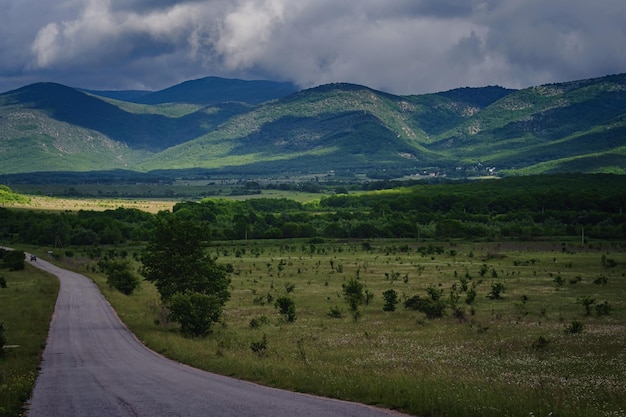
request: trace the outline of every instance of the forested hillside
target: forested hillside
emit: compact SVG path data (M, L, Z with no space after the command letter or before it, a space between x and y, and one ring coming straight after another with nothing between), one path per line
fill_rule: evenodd
M38 83L0 95L0 145L5 151L0 154L0 174L52 171L94 171L120 169L140 172L169 171L169 177L177 177L179 170L202 169L214 174L232 177L287 176L335 173L347 176L361 175L367 178L397 178L409 175L460 177L568 172L626 174L626 74L540 86L515 91L495 86L480 88L464 88L428 95L398 96L353 84L329 84L293 93L293 85L267 82L248 82L210 78L181 84L159 92L88 92L52 83Z

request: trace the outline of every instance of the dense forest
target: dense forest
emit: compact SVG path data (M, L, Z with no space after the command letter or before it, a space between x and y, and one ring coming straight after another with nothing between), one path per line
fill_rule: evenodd
M207 224L211 240L276 239L288 238L341 239L405 238L439 240L455 239L474 240L568 238L626 240L626 177L607 174L591 175L563 175L528 177L514 177L496 180L451 184L426 184L380 190L373 183L369 192L331 195L313 203L301 203L293 200L260 198L238 201L223 199L205 199L195 202L182 202L175 205L172 213L155 215L135 209L120 208L101 212L79 210L56 213L0 208L0 240L13 244L19 243L45 246L104 245L145 241L155 226L156 215L170 215Z

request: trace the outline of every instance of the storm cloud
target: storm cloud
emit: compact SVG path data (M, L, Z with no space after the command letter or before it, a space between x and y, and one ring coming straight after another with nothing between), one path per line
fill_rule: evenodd
M160 89L190 79L212 75L233 78L292 81L304 88L330 82L352 82L399 94L419 94L466 86L500 85L513 88L626 72L626 3L622 0L553 0L549 2L536 0L273 0L68 0L53 2L46 0L0 0L0 93L36 81L54 81L73 86L96 89Z

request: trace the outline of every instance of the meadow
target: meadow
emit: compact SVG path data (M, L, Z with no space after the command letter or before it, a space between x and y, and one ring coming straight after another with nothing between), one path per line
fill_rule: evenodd
M601 241L482 242L419 242L415 240L338 240L297 240L214 242L210 248L219 262L232 264L231 299L226 305L222 321L207 338L184 338L169 320L153 286L146 282L130 297L109 288L87 249L78 249L58 259L61 264L89 275L100 287L122 319L143 342L160 353L196 367L273 386L387 407L418 416L626 416L626 299L626 257L624 244ZM416 294L423 300L440 300L441 318L404 307ZM352 282L362 283L365 297L353 310L345 299L344 289ZM108 249L108 256L126 255L139 260L141 246ZM295 304L295 316L282 315L274 304L283 296ZM382 294L391 289L399 296L395 311L383 311L387 301Z
M325 194L251 187L233 182L226 199L176 203L178 192L169 200L122 198L122 189L66 189L72 196L62 199L33 195L26 201L6 200L0 232L6 245L25 249L93 278L132 331L151 348L177 360L215 372L278 387L383 406L418 416L626 416L626 254L623 179L610 176L562 177L506 179L481 183L429 185L380 191ZM172 210L177 217L206 223L210 234L209 250L219 263L230 264L232 284L222 320L206 338L183 338L161 303L154 287L147 281L130 297L108 287L97 263L108 258L129 258L138 273L144 243L154 228L152 213ZM19 298L19 304L4 304L10 292L0 289L0 320L11 333L26 315L23 306L32 302ZM23 380L3 376L2 392L21 402L25 395L12 388ZM350 304L345 292L356 286L362 294ZM21 291L14 297L41 298L39 293ZM37 368L38 356L29 354L31 370ZM294 308L280 313L287 300ZM11 355L27 350L10 348ZM48 315L38 319L47 326ZM178 184L181 189L198 184ZM121 206L140 210L116 210ZM307 203L302 205L278 196Z
M0 357L0 417L13 417L22 415L22 404L30 398L38 370L42 352L45 345L49 326L59 288L59 282L50 275L28 265L26 270L16 271L0 270L0 322L3 326L6 347ZM2 285L2 277L6 286Z

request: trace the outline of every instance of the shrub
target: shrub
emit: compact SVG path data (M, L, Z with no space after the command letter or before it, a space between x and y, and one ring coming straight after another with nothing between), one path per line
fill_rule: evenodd
M590 315L591 313L591 305L596 301L590 296L582 296L584 297L579 297L576 302L582 305L583 305L586 311L586 315Z
M404 302L405 308L413 310L419 311L425 314L427 318L432 319L440 317L444 315L446 308L445 302L440 299L435 300L431 298L423 298L418 295L415 295Z
M183 335L190 337L203 337L210 333L211 325L219 320L222 312L222 304L220 300L217 296L194 292L188 292L184 293L175 293L172 297L169 305L170 309L169 319L180 324Z
M465 302L466 304L471 305L474 301L476 297L477 293L475 289L473 287L468 290L467 291Z
M565 332L568 334L576 334L581 333L584 329L584 324L581 322L577 320L573 320L570 324L570 325L566 327Z
M343 314L341 310L338 306L334 306L336 307L331 307L329 313L326 315L330 318L342 318L343 316Z
M595 306L596 312L597 315L600 316L605 315L609 315L611 309L611 305L606 301L604 301L604 302Z
M563 285L565 281L560 275L556 275L553 279L553 281L557 289L563 286Z
M269 324L269 320L267 316L263 315L262 315L257 318L253 318L251 319L249 324L251 328L258 328L265 324Z
M285 296L281 296L276 300L275 305L276 308L279 309L280 314L284 315L288 322L294 322L297 317L295 309L295 302L290 298Z
M342 285L344 297L350 306L353 311L357 310L359 305L365 303L365 298L364 287L362 283L357 280L353 278L346 284Z
M491 289L487 297L491 299L501 299L502 295L501 294L505 291L505 287L503 283L499 282L498 282L491 284Z
M267 349L267 338L266 334L263 334L263 338L259 341L255 341L250 344L250 347L252 351L260 356L264 354Z
M532 348L536 350L541 350L545 349L548 345L550 341L543 336L539 336L532 344Z
M429 286L426 290L430 298L434 301L436 301L440 299L443 295L443 289L439 289L439 290L432 286Z
M602 275L594 280L593 283L597 285L605 285L608 283L608 279L604 276Z
M140 285L140 279L133 272L129 261L125 260L121 261L115 260L109 260L100 264L101 268L107 273L107 285L112 288L114 288L127 295L131 295Z
M7 250L0 248L0 268L10 269L15 271L19 270L23 270L25 267L25 254L23 251L11 250Z
M601 261L603 266L609 268L613 268L617 266L617 262L613 259L611 258L607 258L606 255L602 255Z
M382 310L392 312L396 310L396 306L399 302L398 297L398 295L396 291L392 289L391 289L384 291L383 296L385 303Z
M465 310L464 308L460 306L454 305L452 308L453 312L452 313L453 317L460 323L462 323L466 321Z

